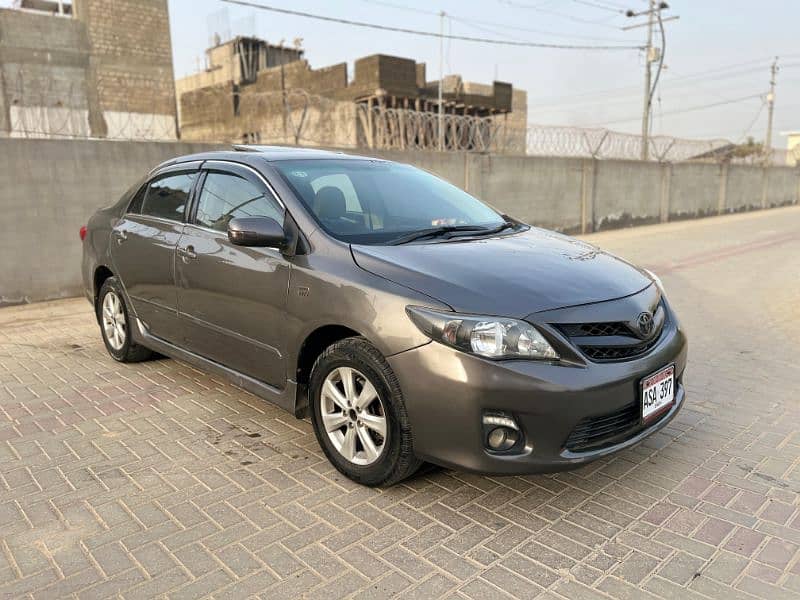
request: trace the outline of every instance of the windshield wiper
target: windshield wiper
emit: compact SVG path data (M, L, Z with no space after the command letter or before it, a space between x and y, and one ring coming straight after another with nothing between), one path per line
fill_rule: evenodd
M511 221L506 221L499 226L489 229L485 229L485 231L481 231L478 235L489 235L493 234L498 233L505 230L505 229L517 227L518 223Z
M449 233L465 231L466 232L488 232L492 230L483 226L471 225L451 225L449 226L442 226L420 230L395 238L387 243L391 245L398 245L425 238L432 237L438 237Z

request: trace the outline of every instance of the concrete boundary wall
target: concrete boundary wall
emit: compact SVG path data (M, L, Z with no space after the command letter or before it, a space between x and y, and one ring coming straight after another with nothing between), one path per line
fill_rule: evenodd
M800 168L691 163L666 164L571 158L364 150L364 154L413 164L436 173L493 205L496 209L536 225L576 233L773 207L800 203ZM0 139L0 206L4 216L0 230L0 305L22 303L81 294L79 228L98 207L109 205L152 167L173 156L217 148L209 144L172 142L121 142L97 140L6 139Z

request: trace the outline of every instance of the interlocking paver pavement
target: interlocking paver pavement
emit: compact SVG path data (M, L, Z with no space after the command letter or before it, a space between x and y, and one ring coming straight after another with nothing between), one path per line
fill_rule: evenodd
M0 596L37 598L166 597L373 598L401 594L406 597L511 598L704 598L797 597L800 593L800 372L795 354L800 348L800 208L604 233L592 240L660 272L691 339L687 408L664 431L631 450L573 472L547 476L493 478L433 469L389 490L359 488L338 474L322 456L308 422L300 421L219 379L170 359L123 366L107 358L86 300L68 300L0 310Z

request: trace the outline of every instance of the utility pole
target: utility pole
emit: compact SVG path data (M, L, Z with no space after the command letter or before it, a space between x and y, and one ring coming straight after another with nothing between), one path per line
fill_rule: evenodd
M778 71L778 57L776 56L771 66L770 90L767 96L768 110L768 121L767 130L764 147L765 162L768 162L772 151L772 142L773 120L775 97L776 76Z
M644 161L648 160L649 150L649 135L651 100L652 102L651 89L651 65L653 50L652 40L653 34L653 19L656 8L656 0L649 0L649 4L647 28L647 40L645 62L644 97L644 101L642 119L641 160Z
M627 30L643 26L647 27L647 43L645 49L645 64L644 95L642 119L641 150L641 160L648 160L649 154L649 136L652 99L654 91L652 81L651 63L658 61L663 61L663 48L657 48L653 46L653 28L656 20L658 20L663 35L663 22L679 19L675 16L665 19L661 19L661 11L669 8L667 2L656 0L648 0L648 10L640 11L627 10L626 17L632 17L647 16L647 22L621 28ZM658 82L658 72L655 81ZM662 38L662 46L664 42ZM660 74L660 66L658 71Z
M445 11L440 11L439 62L439 74L438 97L438 148L440 152L444 149L443 111L443 65L444 45L443 40Z

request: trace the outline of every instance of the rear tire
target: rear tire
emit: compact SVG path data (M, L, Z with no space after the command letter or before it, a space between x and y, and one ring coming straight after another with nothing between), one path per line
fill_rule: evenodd
M356 337L342 340L331 345L319 356L313 367L309 384L312 423L319 443L330 462L343 474L357 483L369 486L390 486L414 474L422 463L413 453L412 434L398 380L380 352L364 338Z
M105 280L98 295L97 308L97 316L103 340L108 352L115 360L126 363L143 361L153 357L153 352L147 348L132 341L131 324L128 308L119 282L116 277L111 276Z

